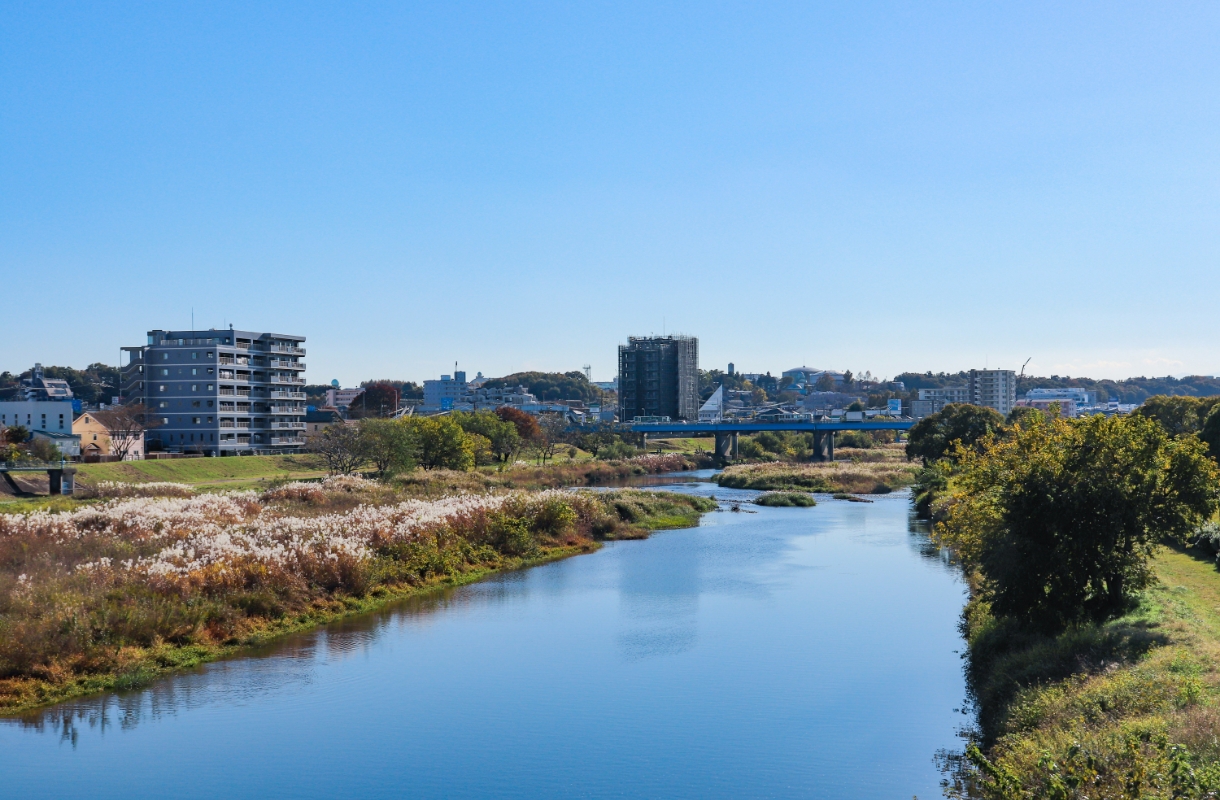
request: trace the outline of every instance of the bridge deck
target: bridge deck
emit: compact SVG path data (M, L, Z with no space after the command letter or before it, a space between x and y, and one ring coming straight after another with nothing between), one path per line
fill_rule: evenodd
M711 435L719 433L747 433L767 431L790 431L813 432L861 430L908 430L915 425L915 420L893 420L868 421L820 422L799 421L785 422L760 422L680 423L629 423L628 426L632 432L652 434L675 434L688 436Z

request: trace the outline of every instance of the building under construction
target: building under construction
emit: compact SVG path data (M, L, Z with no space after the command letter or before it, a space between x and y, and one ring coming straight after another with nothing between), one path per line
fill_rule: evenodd
M700 403L698 384L698 341L696 337L676 336L658 337L629 337L627 345L620 345L618 351L619 421L629 422L638 417L667 417L673 420L697 421Z

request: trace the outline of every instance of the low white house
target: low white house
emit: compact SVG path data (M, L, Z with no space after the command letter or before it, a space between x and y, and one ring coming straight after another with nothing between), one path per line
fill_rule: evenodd
M0 427L22 426L31 431L41 431L68 434L72 434L73 408L71 401L59 400L17 400L15 401L0 401Z
M723 421L723 416L725 400L724 395L724 388L722 384L716 390L702 406L699 411L698 420L701 423L717 423Z

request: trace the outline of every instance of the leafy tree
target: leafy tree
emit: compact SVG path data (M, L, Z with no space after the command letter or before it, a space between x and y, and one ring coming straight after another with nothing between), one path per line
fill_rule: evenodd
M835 391L836 385L834 377L830 374L824 373L819 377L814 386L814 391L825 392L830 392Z
M1220 462L1220 405L1213 408L1205 420L1199 436L1207 445L1212 458Z
M15 445L22 445L30 438L30 430L24 426L19 425L15 425L4 429L4 438L7 443Z
M367 418L360 421L359 430L368 458L374 465L379 473L385 476L412 470L416 466L418 445L414 428L403 421L377 418Z
M601 401L602 391L590 383L584 373L579 371L571 371L564 373L550 373L530 371L512 374L499 378L488 380L483 386L487 388L514 388L518 386L524 386L541 400L568 400Z
M579 447L590 453L596 459L602 448L610 446L621 439L614 432L610 425L598 424L589 432L579 436L578 441Z
M948 404L939 412L922 419L910 429L906 451L907 459L922 458L925 464L943 457L954 457L954 444L959 441L967 448L973 447L985 437L999 431L1005 418L992 408L966 404Z
M526 442L536 441L542 434L537 418L525 412L509 406L504 406L497 409L494 413L502 419L512 423L517 429L519 437Z
M1133 414L1155 420L1172 436L1180 436L1199 433L1203 428L1205 420L1220 401L1220 397L1210 398L1156 396L1148 399Z
M488 440L488 451L497 461L505 462L513 459L522 447L522 439L515 425L494 412L485 410L471 413L455 412L450 415L468 434L476 434Z
M1082 620L1103 621L1126 611L1133 594L1154 580L1149 561L1164 537L1181 540L1217 509L1215 485L1220 475L1197 437L1170 438L1162 427L1144 416L1125 417L1040 420L1013 429L1006 437L989 437L980 450L958 447L957 502L950 505L947 521L938 526L938 534L982 574L982 593L996 615L1016 618L1025 624L1054 630Z
M1016 406L1011 410L1006 419L1006 423L1010 426L1031 424L1036 420L1046 417L1040 410L1027 406Z
M413 417L403 421L413 428L417 443L417 456L419 464L426 470L438 468L466 471L472 469L475 464L475 453L474 444L456 420L448 416Z

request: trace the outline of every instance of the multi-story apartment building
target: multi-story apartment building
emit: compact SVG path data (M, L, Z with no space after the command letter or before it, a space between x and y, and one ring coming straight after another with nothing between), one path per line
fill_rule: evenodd
M952 387L924 388L918 390L918 399L922 401L929 401L943 405L954 403L972 403L970 388L966 386L961 387Z
M990 407L1004 415L1010 413L1016 402L1016 372L1012 370L970 370L969 375L970 402L976 405Z
M629 337L628 344L619 346L619 420L628 422L637 417L666 417L694 422L698 421L700 402L698 387L698 341L696 337L667 336L663 337Z
M149 330L147 345L124 348L131 360L123 368L123 401L144 403L161 423L146 433L147 449L224 455L297 451L304 443L305 413L303 336L235 330L184 331Z

